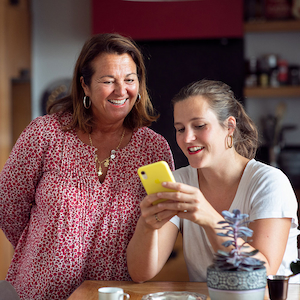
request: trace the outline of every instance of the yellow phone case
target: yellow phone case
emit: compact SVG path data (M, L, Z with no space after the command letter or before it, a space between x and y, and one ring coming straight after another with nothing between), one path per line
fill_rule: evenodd
M168 164L164 161L160 161L144 166L140 167L138 170L138 174L143 185L147 193L147 194L151 194L161 192L171 192L169 191L175 192L175 190L165 188L160 184L163 182L172 181L170 182L175 182L174 176L173 175L170 169ZM159 203L168 200L166 199L160 199L158 200L153 202L153 206Z

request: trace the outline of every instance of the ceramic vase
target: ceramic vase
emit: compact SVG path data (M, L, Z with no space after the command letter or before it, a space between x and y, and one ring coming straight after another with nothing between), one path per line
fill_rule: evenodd
M207 267L207 284L211 300L263 300L265 293L265 289L267 282L267 276L265 267L261 269L250 271L219 271L214 268L214 266Z

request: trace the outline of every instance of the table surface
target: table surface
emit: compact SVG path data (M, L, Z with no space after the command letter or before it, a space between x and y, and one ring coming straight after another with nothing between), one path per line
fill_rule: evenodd
M142 296L151 293L161 292L168 291L183 291L196 292L202 294L207 295L207 300L210 299L206 283L194 282L155 282L135 283L128 281L84 281L72 294L67 300L98 300L98 288L107 286L123 288L124 292L128 293L130 296L130 300L138 300L142 298ZM289 284L288 296L287 300L300 300L300 284ZM269 299L267 287L264 299Z

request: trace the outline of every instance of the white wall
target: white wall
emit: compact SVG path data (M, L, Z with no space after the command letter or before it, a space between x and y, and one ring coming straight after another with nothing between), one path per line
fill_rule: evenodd
M245 57L248 58L252 56L258 57L264 54L268 54L273 53L278 55L283 59L287 60L289 64L296 64L300 66L300 31L296 32L272 33L247 33L245 36ZM296 130L286 131L285 136L286 145L300 145L300 95L297 97L291 97L253 98L248 98L246 101L246 109L251 118L252 118L260 129L261 118L269 114L275 114L277 105L282 101L286 103L287 109L283 121L283 125L293 124L298 126Z
M52 82L62 78L72 78L74 66L79 53L84 43L91 34L91 0L31 0L32 14L32 98L33 104L32 117L34 118L40 115L40 102L44 89L48 87Z

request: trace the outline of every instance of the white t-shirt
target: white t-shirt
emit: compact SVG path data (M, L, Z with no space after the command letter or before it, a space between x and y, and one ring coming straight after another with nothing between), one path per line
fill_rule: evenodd
M283 260L277 273L281 275L287 275L291 274L289 264L298 259L297 240L297 236L299 232L297 228L298 224L297 211L297 201L292 187L286 175L280 170L252 159L247 164L240 182L234 199L229 210L238 209L243 213L248 214L251 221L267 218L292 218L292 222L287 245ZM183 251L189 275L190 281L206 281L206 270L208 266L212 264L214 251L202 227L186 219L180 219L176 216L170 220L180 229L183 234ZM174 172L174 176L177 182L181 182L199 188L197 172L197 169L188 166L179 169ZM290 282L300 282L300 275L290 278Z

